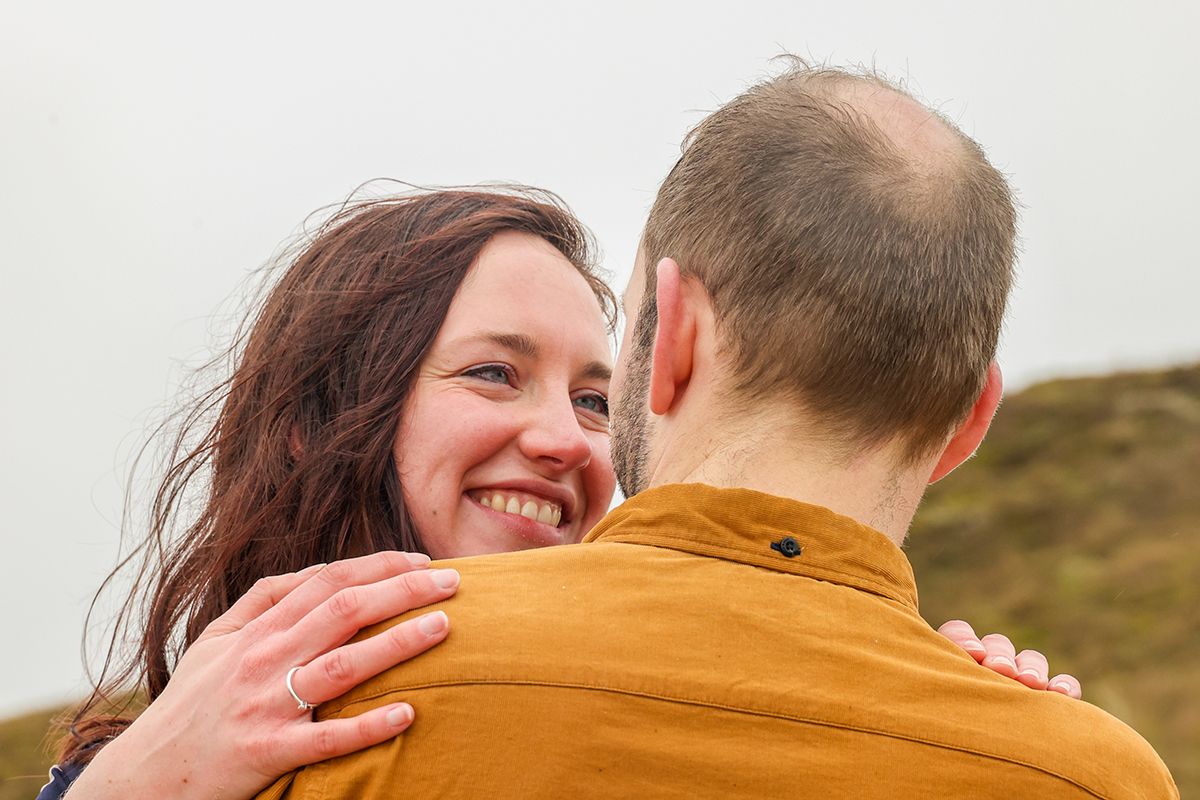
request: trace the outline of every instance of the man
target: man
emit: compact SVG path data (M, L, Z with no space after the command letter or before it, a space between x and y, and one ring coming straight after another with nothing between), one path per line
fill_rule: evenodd
M913 797L1178 797L1166 768L1138 734L1095 707L1024 687L981 668L919 618L911 569L899 548L928 481L939 479L975 452L1002 393L994 353L1012 275L1016 216L1006 184L973 141L896 88L874 77L802 68L752 88L701 123L656 197L624 303L629 322L614 380L613 456L622 486L631 499L606 517L581 546L456 561L464 586L447 607L455 625L452 642L321 707L324 718L404 699L426 710L409 732L369 750L307 768L271 790L292 797Z

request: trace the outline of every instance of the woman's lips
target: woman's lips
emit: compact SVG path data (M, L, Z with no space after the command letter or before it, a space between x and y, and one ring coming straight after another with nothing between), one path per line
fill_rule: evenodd
M550 513L554 514L554 503L545 498L509 490L473 490L463 495L463 501L487 518L493 526L497 525L515 541L505 549L554 546L573 542L573 526L561 519L561 511L557 512L558 525L538 521L537 515L543 515L543 505L551 505ZM501 510L484 504L481 499L486 496L491 503L497 494L501 495ZM521 505L517 513L508 513L511 498L515 498ZM536 505L536 512L533 517L519 512L529 509L530 504Z
M558 502L534 494L506 489L478 489L469 491L467 495L476 503L490 510L508 515L519 516L541 524L556 528L562 523L562 507Z

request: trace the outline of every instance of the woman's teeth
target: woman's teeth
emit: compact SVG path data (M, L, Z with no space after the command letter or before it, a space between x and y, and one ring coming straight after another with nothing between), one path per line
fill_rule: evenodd
M557 527L561 521L562 515L561 507L556 504L531 500L523 501L515 496L498 493L491 493L479 496L478 501L481 505L496 511L522 516L535 521Z

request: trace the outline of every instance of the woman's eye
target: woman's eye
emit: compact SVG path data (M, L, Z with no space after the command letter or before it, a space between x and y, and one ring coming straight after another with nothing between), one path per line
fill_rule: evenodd
M478 378L489 382L507 384L512 384L513 380L511 372L507 367L497 364L489 364L473 368L466 371L465 375Z
M573 402L578 407L607 418L609 414L608 401L603 395L595 394L590 394L575 398Z

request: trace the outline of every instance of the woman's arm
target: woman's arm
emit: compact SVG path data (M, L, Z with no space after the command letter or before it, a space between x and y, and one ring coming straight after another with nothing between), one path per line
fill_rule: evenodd
M404 702L374 709L351 719L314 722L310 711L298 706L285 679L294 666L290 689L311 707L340 695L360 682L441 642L448 632L448 620L442 611L420 616L363 641L346 644L360 629L454 594L460 576L453 570L430 570L428 557L385 552L261 580L226 613L212 622L183 656L163 693L119 736L102 749L70 788L69 800L128 800L139 797L247 799L292 768L349 753L388 739L409 726L414 710Z
M1035 650L1024 650L1018 653L1010 640L1002 634L989 634L983 637L977 637L973 629L967 622L960 620L951 620L939 627L938 631L974 657L976 661L997 673L1016 680L1034 689L1054 691L1081 700L1081 685L1076 678L1068 674L1059 674L1050 679L1048 661L1043 654Z

